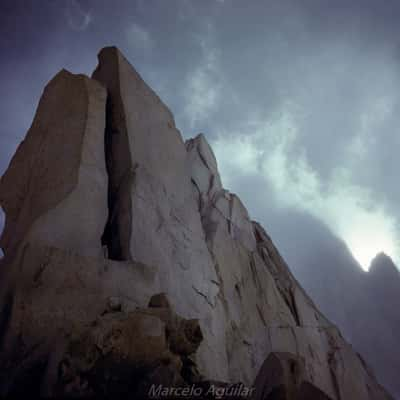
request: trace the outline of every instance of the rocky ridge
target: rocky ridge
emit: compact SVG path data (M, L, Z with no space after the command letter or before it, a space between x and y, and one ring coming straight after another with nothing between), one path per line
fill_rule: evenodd
M213 153L203 134L184 142L169 110L116 48L110 47L99 52L99 64L91 78L62 71L46 86L32 125L0 181L0 203L6 213L6 224L0 243L5 255L0 266L0 365L7 366L0 373L0 394L40 393L47 395L128 395L145 398L151 384L206 387L216 381L223 387L239 384L254 385L253 399L389 399L390 395L379 385L362 359L343 338L337 328L322 315L295 279L264 229L251 219L239 198L223 188Z

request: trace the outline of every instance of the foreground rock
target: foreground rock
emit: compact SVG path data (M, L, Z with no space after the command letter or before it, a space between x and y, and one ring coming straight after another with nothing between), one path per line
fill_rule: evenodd
M102 93L103 107L90 120L96 131L90 138L104 137L105 149L98 142L93 158L96 172L88 170L87 190L102 198L97 204L82 202L80 187L72 185L79 201L73 203L72 209L64 207L71 220L55 219L55 236L39 234L46 227L39 212L30 212L27 219L19 217L24 207L10 208L10 204L31 203L30 193L7 191L10 176L24 174L31 179L24 163L18 164L18 151L2 181L0 197L6 206L7 225L14 228L18 235L5 234L6 257L1 267L0 300L0 365L6 366L0 374L0 387L3 394L40 393L50 395L147 396L153 384L180 389L195 386L204 398L218 398L218 393L209 388L225 388L224 395L273 399L277 398L366 399L390 399L361 360L337 329L318 310L294 278L263 228L251 220L240 199L223 188L214 155L204 136L200 135L184 143L170 112L116 48L107 48L100 51L98 65L92 79L83 78ZM93 185L104 163L107 171L108 185ZM74 120L74 112L56 117L60 127ZM25 146L33 165L41 160L41 154L33 153ZM45 131L58 133L50 119L44 126ZM47 135L41 144L44 154L50 153ZM83 149L68 143L71 153L68 159ZM86 170L84 157L72 172ZM85 224L85 213L91 218L96 213L95 224ZM32 130L28 136L39 137L41 131ZM106 257L99 255L100 247L106 248ZM54 177L50 174L46 179L58 181L59 173ZM29 230L27 226L41 226L41 230ZM81 229L88 234L79 242ZM83 220L74 220L73 215L82 215ZM74 240L68 235L75 230ZM43 185L39 175L37 185ZM108 213L103 212L107 201Z

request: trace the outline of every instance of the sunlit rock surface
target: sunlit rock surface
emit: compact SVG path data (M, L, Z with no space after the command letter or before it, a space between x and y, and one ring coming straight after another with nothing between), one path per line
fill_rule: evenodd
M337 328L322 315L294 278L264 229L251 219L239 198L222 187L215 157L204 136L200 135L185 143L175 125L172 114L116 48L104 48L99 55L99 64L91 79L78 77L97 94L94 111L79 92L73 100L63 93L67 88L56 91L46 114L46 91L39 106L41 129L30 129L27 138L33 145L21 144L1 182L0 199L6 214L6 231L1 245L7 254L1 265L0 298L0 365L7 366L0 373L1 394L41 393L48 395L119 395L144 396L151 382L172 386L197 384L204 388L214 382L227 386L234 384L254 385L257 399L390 399L361 358L343 338ZM26 184L11 190L12 181L18 177ZM67 72L62 72L52 82L65 78L74 81ZM34 188L56 188L52 194ZM91 146L89 152L83 144L86 136ZM57 158L52 151L53 147L60 150ZM79 181L81 170L86 180ZM77 200L68 201L76 192Z

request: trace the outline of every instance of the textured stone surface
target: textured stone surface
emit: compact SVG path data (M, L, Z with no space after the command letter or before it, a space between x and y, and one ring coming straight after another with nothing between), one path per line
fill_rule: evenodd
M47 393L76 394L135 394L153 381L173 385L194 383L209 386L215 381L228 387L240 383L274 391L274 398L316 398L340 400L389 399L364 363L338 331L319 311L295 279L264 229L250 218L246 209L238 197L223 188L214 155L204 136L200 135L184 143L167 108L116 48L104 48L99 55L99 64L93 75L107 90L106 111L98 115L97 135L104 138L105 150L100 146L93 160L104 157L109 181L100 190L101 221L95 230L89 225L95 249L106 246L106 257L89 251L89 242L81 249L66 241L37 240L37 233L14 238L15 254L2 261L0 291L0 365L7 365L0 377L2 393L15 392L20 387ZM129 387L133 371L142 371L143 387ZM7 176L19 173L18 165L10 167L2 181L1 196L9 184ZM73 172L83 170L85 163L74 158L79 143L72 148ZM74 227L73 219L55 228L62 237ZM84 214L88 209L87 205L76 201L71 212ZM99 89L105 105L105 93L102 87L87 78L80 78ZM7 216L12 222L17 208L6 206ZM42 147L48 153L47 136ZM77 224L77 240L83 227ZM103 209L108 201L108 217ZM28 170L21 166L22 177Z
M103 195L107 185L107 179L104 158L104 138L106 91L96 82L82 75L74 75L63 69L46 86L33 122L24 140L20 145L0 183L0 203L6 215L5 227L0 244L7 256L23 240L39 242L76 250L83 254L97 254L101 252L100 238L107 215L107 205Z

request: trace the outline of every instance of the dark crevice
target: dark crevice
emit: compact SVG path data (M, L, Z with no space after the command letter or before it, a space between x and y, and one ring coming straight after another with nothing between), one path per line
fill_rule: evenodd
M102 50L98 55L99 63L91 77L103 85L107 90L104 143L106 167L108 178L108 216L106 224L101 240L102 246L106 249L107 257L114 260L123 261L131 260L130 247L132 214L131 199L131 191L135 174L132 168L131 148L128 135L125 108L121 93L120 56L117 49L113 47L109 47Z
M239 299L242 300L242 297L240 287L238 282L234 287Z
M197 194L198 211L201 212L202 205L201 196L201 191L196 182L193 178L191 178L191 182L193 186L194 187Z
M193 290L199 295L204 298L204 299L209 306L210 304L210 307L215 308L215 305L208 299L207 295L206 295L200 291L193 285L192 286Z
M290 303L291 303L289 307L292 312L294 318L296 322L297 327L298 326L302 325L300 323L300 319L295 300L294 296L291 290L289 292L290 299Z
M122 110L122 101L120 100L120 104L115 104L111 95L108 94L106 108L106 123L104 145L105 143L105 152L106 168L108 176L108 219L101 240L102 246L106 248L108 258L119 261L126 261L131 259L129 245L131 234L131 189L133 184L135 171L132 168L129 147L129 143L125 120Z
M265 319L262 311L259 305L257 303L256 308L258 312L258 314L262 322L265 327L268 327L268 325Z

